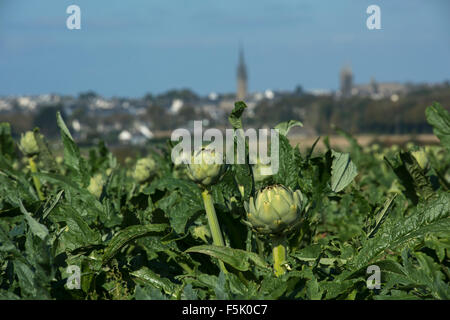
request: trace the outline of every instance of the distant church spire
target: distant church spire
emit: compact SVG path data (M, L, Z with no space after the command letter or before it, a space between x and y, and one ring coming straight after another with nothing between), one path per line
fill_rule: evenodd
M237 71L237 94L236 96L237 100L243 100L246 98L247 94L247 74L246 67L244 59L244 52L242 46L240 46L239 55L239 61Z
M342 97L343 97L347 98L351 96L352 92L353 84L353 74L351 68L349 64L348 64L341 70L340 77L340 90Z

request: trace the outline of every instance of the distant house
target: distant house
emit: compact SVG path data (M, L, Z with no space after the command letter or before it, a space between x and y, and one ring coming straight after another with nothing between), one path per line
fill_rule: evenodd
M154 138L153 132L145 125L139 122L135 122L131 129L126 130L122 130L119 134L118 139L120 143L127 144L140 145L144 144L149 140Z

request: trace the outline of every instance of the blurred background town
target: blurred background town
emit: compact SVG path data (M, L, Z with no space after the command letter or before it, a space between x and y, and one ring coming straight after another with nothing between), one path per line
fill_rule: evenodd
M285 74L298 79L297 83L283 89L264 87L264 83L273 84L277 77L265 80L258 71L265 66L251 62L255 51L261 48L261 43L255 44L255 38L244 42L236 36L225 43L233 55L213 61L234 74L225 80L224 90L208 90L208 80L202 83L200 93L190 86L180 86L176 80L164 90L156 90L150 83L143 95L104 95L93 87L79 91L80 85L67 84L67 93L53 91L47 84L48 91L37 93L36 86L27 84L32 76L36 84L56 75L51 72L62 66L52 65L52 51L46 52L46 71L37 76L26 67L28 61L36 65L39 50L46 50L46 41L32 46L32 50L25 45L17 45L20 40L31 36L25 27L47 21L45 17L24 26L20 24L20 15L14 20L15 5L6 0L0 8L4 27L0 34L1 53L0 70L0 122L11 122L13 134L18 137L22 132L38 127L51 140L60 137L55 115L60 110L78 144L88 146L104 141L111 147L130 146L142 146L169 138L172 130L178 128L193 129L193 120L202 120L204 127L229 128L228 116L236 101L243 100L248 106L245 116L245 126L256 128L271 127L280 122L294 119L302 121L305 126L291 132L292 143L312 141L319 135L335 136L335 128L340 128L356 136L363 145L377 141L383 143L405 143L412 140L421 143L434 143L431 128L426 122L424 109L434 101L438 101L445 107L450 107L450 76L449 61L443 58L450 50L448 22L440 22L425 30L445 27L441 34L427 33L423 40L412 29L403 41L429 47L418 55L411 50L398 59L399 66L404 60L410 68L419 70L408 80L408 75L402 75L390 80L388 73L379 72L383 62L391 69L396 67L389 60L396 46L382 43L383 39L389 31L389 10L399 11L385 1L380 0L386 22L382 31L365 31L365 3L358 6L360 25L355 34L373 35L369 32L384 32L383 36L376 39L386 51L380 56L378 66L373 59L361 60L361 53L342 55L333 60L336 72L324 74L323 89L314 89L308 81L310 77L320 78L320 69L313 73L304 60L305 74L291 75L286 68ZM352 44L352 37L338 37L343 44L328 43L328 48L335 46L352 51L361 44ZM433 5L426 5L433 13L449 6L442 2L436 1ZM418 72L429 68L440 71L434 78L427 72ZM319 55L315 64L327 65L326 58ZM167 58L165 68L170 69L176 58ZM293 1L280 1L279 7L291 7ZM420 4L413 1L414 13L421 14ZM79 1L81 8L87 12L89 5L86 1ZM200 81L194 72L188 70L196 85ZM297 9L315 7L312 1L305 1L306 6ZM83 32L89 32L88 21L83 21ZM279 57L274 56L267 64L276 64ZM113 89L120 85L110 81L109 86ZM132 80L145 87L137 76ZM299 62L294 59L290 63L297 68ZM76 38L78 45L88 41ZM275 2L263 1L261 5L269 3L274 7ZM8 22L12 35L8 39ZM168 53L178 49L164 48ZM205 64L199 74L209 67ZM137 7L142 2L132 1ZM238 5L232 0L230 7ZM58 8L68 4L63 1ZM67 34L75 31L61 30ZM71 74L69 61L67 73ZM350 0L343 10L352 4ZM156 79L161 75L153 72ZM107 68L115 68L114 63ZM137 66L145 68L144 63ZM49 22L47 28L53 27ZM199 50L206 44L202 43Z

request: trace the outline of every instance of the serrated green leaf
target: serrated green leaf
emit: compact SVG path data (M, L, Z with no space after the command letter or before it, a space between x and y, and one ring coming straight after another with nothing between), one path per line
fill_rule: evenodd
M181 234L185 232L187 222L198 212L204 210L203 203L200 191L197 185L189 181L185 181L171 178L163 178L151 184L147 192L152 194L157 190L166 190L170 191L167 196L158 201L156 205L164 211L168 217L173 228L177 233Z
M267 269L268 267L263 259L256 254L252 252L248 252L243 250L238 249L234 249L227 247L223 247L211 245L204 245L192 247L185 251L187 253L200 253L208 255L217 258L230 265L236 269L241 271L245 271L249 270L250 266L250 261L254 263L256 266Z
M331 170L331 188L334 192L338 192L342 191L345 187L351 183L358 173L355 164L351 161L349 153L342 153L332 150L332 154L333 158Z
M151 286L142 286L138 285L135 289L135 299L138 300L167 300L167 297L164 296L159 289L156 288Z
M299 173L300 173L301 157L298 149L291 146L288 139L285 136L281 135L279 137L279 170L273 177L274 183L282 184L294 190L297 189Z
M443 234L450 237L450 194L446 193L440 193L437 198L433 198L414 210L412 214L405 218L401 218L396 223L384 224L375 236L367 241L358 254L350 263L352 269L359 269L373 261L383 253L387 249L394 249L418 237L422 237L428 234Z
M120 230L111 240L108 244L102 259L103 263L107 263L126 243L135 239L151 233L157 233L165 231L169 226L166 224L150 224L148 225L137 225L131 226L125 229Z
M318 259L320 255L321 251L321 245L319 244L313 244L294 252L291 255L298 259L302 261L314 261Z
M85 166L84 159L81 157L80 152L78 147L75 143L69 131L62 118L60 113L58 111L57 116L57 123L59 127L61 132L61 136L64 148L64 161L67 166L74 170L75 173L80 176L86 176L87 172L85 170Z
M44 239L49 235L49 232L46 226L40 223L34 219L31 215L25 208L21 200L19 200L19 204L21 212L23 213L32 233L39 237L39 238Z
M176 295L174 294L176 287L176 285L172 283L169 279L163 278L151 270L146 267L144 267L136 271L129 273L134 277L140 282L153 286L158 289L162 290L168 295L176 299Z
M295 120L291 120L284 122L280 123L273 128L276 129L277 129L281 135L286 136L287 136L291 128L298 126L299 127L303 127L303 126L302 122Z
M443 146L449 150L450 150L450 113L446 110L438 103L434 102L432 106L427 107L425 111L426 116L427 120L433 127L433 131L435 135L439 138Z

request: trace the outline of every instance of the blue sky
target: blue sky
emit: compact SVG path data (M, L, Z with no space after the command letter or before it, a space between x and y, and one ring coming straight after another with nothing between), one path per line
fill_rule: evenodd
M450 0L342 0L338 1L298 0L155 0L0 0L0 95L54 93L75 95L82 91L93 90L105 96L139 97L149 92L156 94L174 88L190 88L201 94L234 91L239 44L243 43L248 70L250 91L270 89L292 90L299 84L308 89L322 88L335 90L338 86L338 73L343 64L350 63L357 83L369 82L371 75L380 81L438 82L450 79ZM80 5L82 15L82 30L68 30L66 26L66 8L72 4ZM366 26L366 8L372 4L380 5L382 30L368 30Z

